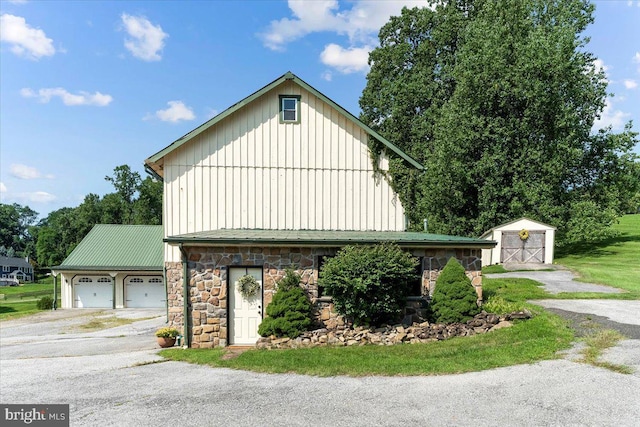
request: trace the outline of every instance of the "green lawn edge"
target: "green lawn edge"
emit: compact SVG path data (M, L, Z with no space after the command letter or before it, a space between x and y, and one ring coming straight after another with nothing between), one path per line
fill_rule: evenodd
M566 267L579 276L576 280L589 283L602 284L625 290L629 294L620 294L616 297L607 295L602 299L640 299L640 247L640 213L622 216L613 228L620 233L614 237L600 242L576 244L557 251L554 262Z
M462 337L422 344L405 344L390 346L323 347L275 350L248 350L233 358L224 357L230 351L226 349L169 349L160 351L160 355L168 359L215 367L237 369L265 373L292 373L322 377L333 376L412 376L456 374L536 362L559 358L558 351L569 348L575 337L574 332L562 318L534 306L528 305L536 314L534 318L517 322L511 327L469 337Z

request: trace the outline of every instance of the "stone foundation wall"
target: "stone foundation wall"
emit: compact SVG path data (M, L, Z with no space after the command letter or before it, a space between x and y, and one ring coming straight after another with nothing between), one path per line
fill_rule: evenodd
M286 268L293 266L301 276L301 283L315 307L314 315L319 326L331 329L344 325L344 321L333 309L330 298L318 296L318 270L319 256L334 256L339 248L277 247L192 247L186 248L188 257L187 267L189 307L188 329L191 336L191 346L195 348L209 348L227 345L227 269L236 266L249 267L253 266L263 268L263 302L265 309L271 301L278 281L283 277ZM481 249L422 249L410 251L415 257L422 257L423 276L422 281L422 294L426 296L432 294L437 277L450 257L455 257L462 263L476 290L480 302L482 298L481 277ZM184 330L183 268L181 263L165 263L167 274L169 321L171 326Z

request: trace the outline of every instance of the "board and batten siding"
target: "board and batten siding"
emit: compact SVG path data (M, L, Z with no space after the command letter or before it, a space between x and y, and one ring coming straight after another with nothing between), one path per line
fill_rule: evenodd
M405 229L405 219L403 207L386 179L374 173L367 145L368 134L337 110L296 84L286 82L253 101L167 155L164 160L165 236L219 229L284 229L401 231ZM300 95L300 123L279 123L279 95ZM179 252L167 245L166 261L180 261ZM388 161L383 155L380 164L382 170L388 169Z

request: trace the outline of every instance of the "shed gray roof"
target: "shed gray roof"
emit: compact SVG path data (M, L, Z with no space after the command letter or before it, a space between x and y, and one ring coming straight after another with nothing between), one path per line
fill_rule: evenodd
M161 225L131 225L97 224L93 228L74 250L60 265L52 268L60 271L71 270L110 270L114 271L135 270L151 271L162 270L164 265L163 252L163 230Z
M396 242L399 246L410 247L460 247L491 248L495 246L497 242L481 239L415 232L379 231L301 230L230 229L221 229L166 237L165 242L176 244L201 245L213 245L217 246L226 245L253 245L264 246L273 245L332 246L337 247L349 244L374 244L382 242Z

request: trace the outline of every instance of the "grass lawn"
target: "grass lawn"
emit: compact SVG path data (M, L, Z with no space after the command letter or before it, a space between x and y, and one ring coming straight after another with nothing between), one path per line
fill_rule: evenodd
M549 296L536 282L523 279L488 279L487 296L499 296L519 309L526 307L536 315L533 319L516 322L513 327L502 329L485 334L422 344L409 344L390 346L326 347L280 350L249 350L229 359L227 349L170 349L161 351L160 355L168 359L212 366L271 373L295 372L301 374L321 376L346 375L351 376L382 375L437 375L469 372L557 358L558 351L569 347L574 338L574 332L563 319L540 308L527 304L526 300L532 298L545 298Z
M540 310L535 318L517 323L514 327L498 330L487 334L424 344L410 344L387 346L320 347L305 349L277 350L249 350L234 358L222 359L227 352L223 349L170 349L161 351L160 355L169 359L212 366L271 373L281 373L292 372L309 375L324 376L344 375L353 376L382 375L386 376L405 375L432 375L462 373L556 358L557 351L568 347L574 336L572 330L558 317Z
M12 319L36 313L40 311L36 305L38 300L42 297L47 295L52 296L53 292L53 285L50 283L30 283L22 286L14 287L4 287L0 288L0 294L4 295L0 301L0 320ZM58 306L60 306L59 298L60 294L60 290L58 287Z
M580 275L581 281L608 285L629 291L633 299L640 299L640 214L623 216L615 227L621 234L615 237L596 244L577 244L558 252L555 259L556 263L566 266Z

